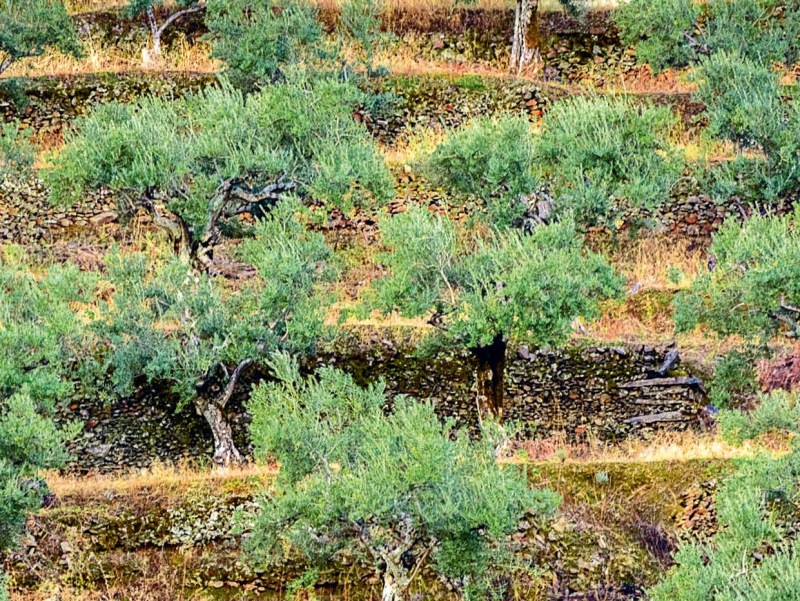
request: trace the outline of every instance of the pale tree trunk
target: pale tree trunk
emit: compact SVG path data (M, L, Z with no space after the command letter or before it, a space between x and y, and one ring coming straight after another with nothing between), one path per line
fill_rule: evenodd
M539 49L538 4L539 0L517 0L510 66L510 71L518 75L527 67L539 58Z
M146 11L146 15L149 27L151 32L153 44L152 51L154 56L159 59L162 58L162 48L161 39L165 30L178 19L185 15L200 11L205 8L205 2L199 2L198 4L185 8L174 13L170 16L159 26L156 20L154 11L151 5Z
M411 517L406 515L401 519L394 532L400 537L394 543L385 541L377 548L369 527L355 521L351 521L352 526L365 550L374 559L376 567L383 564L383 587L381 601L406 601L411 584L418 574L428 556L435 546L436 541L430 540L422 552L414 557L413 569L406 566L403 560L404 556L410 553L417 543L415 529Z
M403 601L403 598L391 574L387 571L384 576L384 587L382 593L382 601Z
M410 579L406 570L400 566L387 563L386 570L384 574L384 587L382 593L382 601L405 601L407 592L410 585Z
M0 61L0 74L1 74L7 70L11 65L13 61L13 59L9 56L4 56Z
M504 376L506 360L507 343L502 336L498 334L490 345L471 349L477 361L477 406L480 421L493 418L502 423L504 410Z
M232 429L224 414L224 410L234 391L238 380L243 370L253 362L249 359L245 359L239 363L230 376L224 391L216 398L208 399L201 395L196 398L194 403L198 413L204 417L211 429L214 443L214 450L213 461L217 467L228 467L232 465L239 465L243 463L243 457L234 444Z
M213 400L198 400L195 404L198 411L205 419L211 428L214 442L214 448L213 463L219 467L227 467L243 463L243 457L234 444L232 430L219 405Z
M162 58L161 35L162 31L158 26L155 18L155 14L152 6L146 10L146 15L149 27L151 31L152 40L153 44L152 49L153 55L158 58Z

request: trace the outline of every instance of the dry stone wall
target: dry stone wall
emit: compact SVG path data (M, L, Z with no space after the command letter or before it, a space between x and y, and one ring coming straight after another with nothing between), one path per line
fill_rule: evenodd
M613 440L662 429L679 430L693 427L705 400L701 391L689 381L685 370L669 374L664 378L646 378L663 363L665 350L640 345L614 348L570 348L564 351L530 351L525 348L511 350L507 372L507 419L526 424L537 437L563 436L574 441L590 438ZM84 430L72 445L75 471L99 470L108 471L147 467L154 461L169 462L211 456L211 435L205 423L190 407L179 414L174 413L175 401L167 391L142 389L135 397L108 402L79 396L60 405L60 420L66 422L77 419L84 423ZM473 426L477 420L474 383L475 364L469 355L444 352L430 358L416 357L412 348L396 348L390 341L336 354L321 355L306 366L310 370L321 365L333 365L350 373L362 384L384 379L389 399L400 393L433 402L442 417L454 417L460 425ZM251 386L264 375L251 372L229 407L236 441L240 448L249 452L248 427L250 419L244 407Z
M103 190L90 194L79 203L68 207L55 206L48 201L47 191L41 181L34 179L20 182L7 181L0 183L0 243L7 242L18 244L28 244L36 242L48 242L91 233L93 229L117 219L116 202L109 192Z
M363 120L377 140L387 144L397 143L413 134L432 129L437 130L458 127L476 116L510 111L528 115L533 120L540 118L552 101L564 95L563 90L545 85L516 80L492 81L473 76L455 78L431 77L409 78L404 77L388 78L379 88L397 101L381 114L357 113L356 118ZM214 81L214 76L183 74L179 76L128 74L95 76L66 79L45 78L31 82L26 89L29 102L27 108L17 109L0 90L0 105L4 119L19 118L24 127L33 129L41 140L60 138L75 119L97 104L113 101L128 102L147 94L177 95L198 89ZM106 192L90 193L81 203L68 209L51 206L47 200L47 191L39 181L7 181L0 184L0 241L23 243L57 240L91 232L94 227L114 220L115 199ZM655 215L647 216L668 232L687 237L706 238L719 227L726 215L740 212L717 204L701 194L695 181L687 180L686 185L676 187L671 200ZM402 202L426 202L439 194L402 173L400 177L398 200ZM660 102L675 102L692 118L699 110L679 94L671 98L659 98ZM631 215L632 220L643 216Z
M59 140L65 130L76 118L89 112L94 106L111 102L127 103L146 95L165 96L177 96L200 89L216 79L213 74L173 73L109 73L63 77L43 77L17 81L11 86L0 86L0 113L4 121L19 119L23 127L32 129L41 141L51 144ZM21 94L25 102L19 102Z

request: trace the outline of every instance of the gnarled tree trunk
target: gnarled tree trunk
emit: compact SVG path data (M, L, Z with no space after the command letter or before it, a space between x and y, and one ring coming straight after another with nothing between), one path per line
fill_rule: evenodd
M198 412L205 418L211 429L214 442L214 448L213 463L219 467L227 467L243 463L243 457L234 444L231 426L225 417L222 409L215 400L199 399L195 403Z
M538 21L538 0L517 0L510 66L510 72L519 74L539 57L539 47L540 41Z
M237 366L230 376L223 392L215 398L210 398L202 393L198 395L194 402L197 412L205 418L211 429L214 443L214 449L213 462L219 467L225 467L242 464L244 459L234 444L232 430L224 414L224 410L234 391L242 371L253 362L249 359L244 359Z
M211 273L213 269L214 250L220 239L220 220L225 217L230 217L242 214L264 215L276 204L285 193L295 190L297 185L295 181L282 178L255 191L249 190L244 182L237 178L233 178L222 183L209 203L207 221L204 227L193 226L176 214L166 216L161 214L158 204L169 205L170 198L153 188L148 188L140 198L126 198L128 206L123 210L131 215L142 206L151 213L155 225L166 232L177 255L188 262L200 272ZM189 10L183 11L180 14L204 8L205 4L201 3Z
M177 20L185 15L200 11L205 9L205 2L199 2L198 4L179 10L166 19L163 24L159 26L156 20L155 12L152 6L148 7L146 11L147 22L150 29L153 43L152 50L154 56L160 60L162 57L162 36L167 28Z
M477 360L477 404L479 417L482 421L491 417L503 422L504 391L504 376L506 360L507 343L502 335L496 335L490 345L472 349L473 354Z
M398 569L393 569L388 565L384 574L384 587L382 593L382 601L405 601L405 594L410 584L409 580L407 575L403 575L397 574Z

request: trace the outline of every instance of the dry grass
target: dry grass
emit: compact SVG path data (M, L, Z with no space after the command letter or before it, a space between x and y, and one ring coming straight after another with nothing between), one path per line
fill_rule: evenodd
M179 40L164 55L162 60L154 62L122 51L116 48L104 46L88 42L84 45L85 57L77 58L55 52L48 52L41 56L21 60L14 63L1 77L24 77L80 75L103 72L140 72L145 71L160 72L179 71L184 72L211 73L219 71L222 66L220 62L210 57L210 47L204 42L190 43L184 40Z
M169 466L155 464L148 469L137 470L126 474L110 474L86 476L66 475L53 472L46 473L46 479L52 490L59 498L68 499L72 502L82 499L98 499L110 495L132 495L145 490L150 494L159 493L166 495L179 493L192 486L205 485L212 487L219 487L231 482L253 479L269 479L277 473L276 466L249 465L237 468L215 469L189 464Z
M675 239L671 237L654 236L628 241L623 241L610 258L611 262L628 281L631 286L638 285L641 290L673 290L685 287L699 274L706 269L707 254L703 246L688 240ZM676 276L679 271L682 276L676 283L670 276L671 271Z
M671 303L675 293L689 285L693 279L705 269L706 255L705 250L689 241L659 236L621 242L611 254L609 260L627 280L628 294L623 302L609 302L605 304L602 317L596 321L579 328L579 336L596 341L613 342L663 343L672 341L675 337ZM707 345L709 338L701 333L685 337L684 341L694 347Z
M391 14L393 12L451 10L455 5L453 0L386 0L386 12ZM121 9L127 5L127 0L66 0L66 6L69 13L74 14L103 11L108 11ZM486 10L511 9L515 6L514 0L478 0L469 7ZM602 10L614 8L619 5L617 0L590 0L589 7L595 10ZM540 11L559 11L564 9L557 0L541 0L540 5ZM338 10L341 3L339 0L315 0L322 10ZM166 5L170 6L175 4L174 0L167 0Z
M503 461L513 463L530 462L535 464L555 461L574 464L589 463L595 464L644 463L707 460L728 460L752 455L759 446L748 443L742 446L733 446L725 442L717 433L682 432L656 432L651 439L631 438L619 443L613 444L593 439L589 439L581 443L569 442L563 437L552 437L547 439L523 441L511 447L511 456Z

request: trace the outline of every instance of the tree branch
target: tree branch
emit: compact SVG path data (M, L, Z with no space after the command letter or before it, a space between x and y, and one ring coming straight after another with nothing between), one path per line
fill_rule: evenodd
M218 404L220 408L225 408L233 393L238 380L242 371L252 363L252 359L248 358L241 361L234 370L222 394L219 398Z
M424 552L418 558L413 569L409 575L409 582L413 582L413 581L418 574L428 556L436 546L436 541L432 540L425 548Z
M156 225L165 231L173 242L179 241L184 236L184 230L181 224L166 218L160 213L153 197L153 193L149 191L141 200L141 205L150 212Z
M178 11L167 18L161 26L157 28L158 35L161 35L170 25L183 16L203 10L206 6L205 2L199 2L198 4Z
M13 62L13 58L9 55L4 57L3 58L1 62L0 60L0 74L1 74L10 67Z
M268 185L256 192L250 192L240 187L234 187L229 194L234 198L243 202L234 212L236 214L252 213L257 207L267 201L277 202L280 198L281 194L294 190L297 186L297 182L281 177L278 181Z
M785 302L785 299L782 295L780 303L780 308L784 310L792 312L796 314L800 314L800 308L790 305Z

